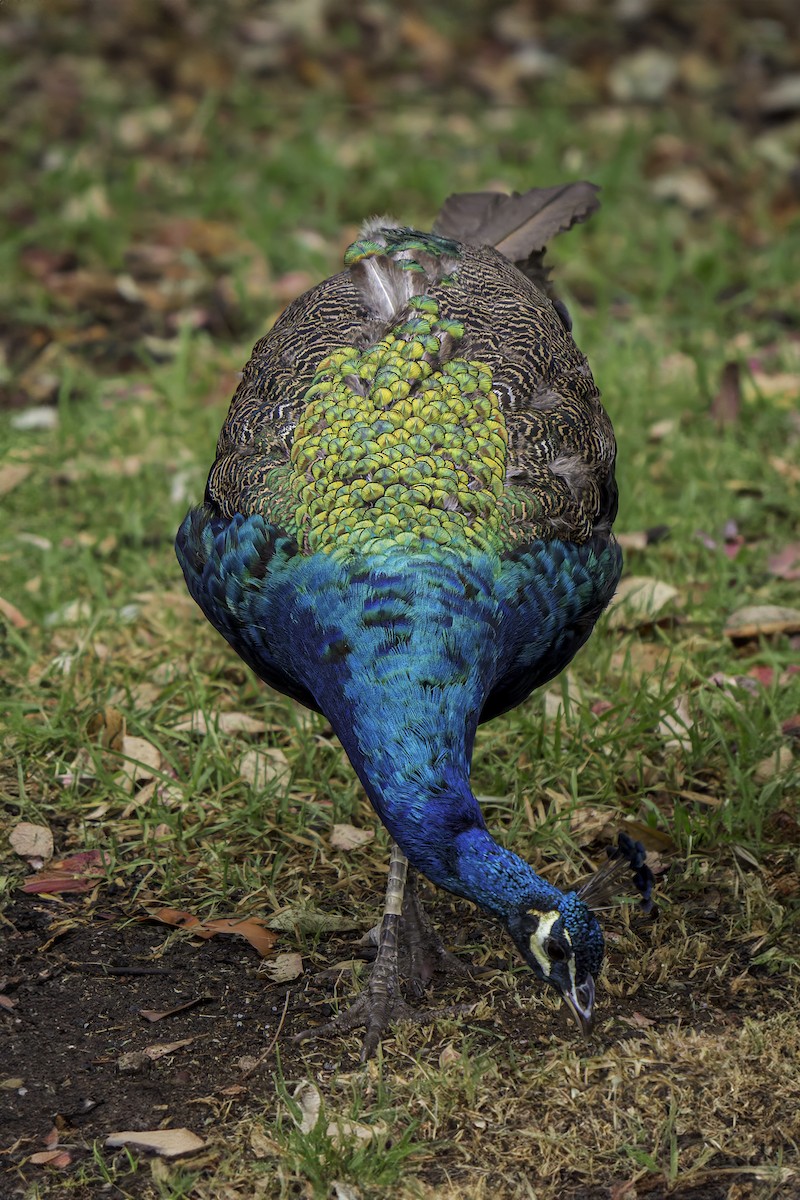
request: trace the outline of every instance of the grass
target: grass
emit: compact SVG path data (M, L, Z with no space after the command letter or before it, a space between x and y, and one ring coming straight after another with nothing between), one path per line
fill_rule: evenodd
M189 501L199 499L235 374L279 305L283 274L303 271L310 282L334 270L358 220L384 209L424 225L446 194L499 180L511 188L581 174L604 185L602 213L558 244L552 256L619 437L620 532L667 526L670 537L628 554L628 573L654 577L678 589L678 620L625 631L604 620L561 684L479 733L473 779L493 830L555 879L576 878L589 861L579 816L597 813L594 836L629 815L674 868L662 887L662 919L644 932L624 911L610 919L612 954L603 1007L635 1014L639 995L672 1020L630 1027L591 1054L552 1035L526 1048L493 1023L488 1001L473 1019L398 1032L376 1064L348 1074L332 1068L333 1046L312 1061L324 1111L309 1133L300 1132L292 1080L262 1087L259 1115L215 1108L224 1140L200 1165L166 1167L102 1150L74 1176L30 1183L26 1197L140 1193L159 1197L344 1196L549 1196L622 1181L653 1190L742 1177L775 1197L797 1180L797 942L797 843L780 836L780 814L796 814L798 760L780 725L800 711L800 675L786 673L797 653L785 636L737 645L723 632L728 615L745 604L796 604L796 584L770 575L766 560L798 535L800 476L795 396L764 388L774 376L800 377L796 334L785 338L779 312L796 305L800 227L772 230L768 202L777 184L740 127L706 111L642 113L622 126L546 102L534 114L491 108L467 113L405 107L366 125L351 111L298 101L278 110L253 103L246 81L208 97L135 154L125 145L123 117L149 112L153 96L129 97L102 60L82 134L42 148L43 108L27 96L6 193L0 291L15 331L32 342L0 383L36 382L35 330L52 350L46 369L56 374L56 427L23 431L1 413L2 461L31 468L4 500L3 597L25 616L25 628L3 622L4 745L0 792L8 827L23 819L52 827L60 849L97 846L113 854L110 878L129 889L130 911L153 899L204 915L273 911L296 901L353 913L365 929L375 916L386 840L347 856L332 854L327 837L333 821L373 828L373 814L325 721L262 689L201 619L184 593L170 542ZM211 305L222 280L228 315L209 332L187 301L156 320L146 305L120 306L118 278L130 270L130 247L166 244L160 220L197 219L196 243L165 259L199 309ZM728 179L748 175L745 198L696 215L650 197L647 161L659 139L687 139ZM110 709L158 751L157 788L145 804L120 774L121 755L89 731L92 717ZM73 280L78 299L31 274L28 247L72 256L98 280ZM738 419L720 431L708 414L725 362L742 363L746 396ZM282 752L290 773L257 790L240 778L240 755L262 744ZM497 936L509 968L498 978L510 1012L546 1013L551 1002L525 980ZM258 715L267 727L261 736L219 733L213 715L227 710ZM731 520L746 541L734 560L697 539L698 529L718 540ZM710 677L744 677L754 667L774 668L768 686L719 688ZM300 932L294 945L320 966L327 958L324 941ZM662 724L682 700L685 731L676 750ZM0 887L10 903L23 871L7 854ZM208 715L206 734L175 731L194 712ZM107 279L120 317L103 319ZM725 1015L714 1027L701 1022L704 1004ZM13 216L22 202L32 210L24 227ZM60 785L70 771L90 781Z

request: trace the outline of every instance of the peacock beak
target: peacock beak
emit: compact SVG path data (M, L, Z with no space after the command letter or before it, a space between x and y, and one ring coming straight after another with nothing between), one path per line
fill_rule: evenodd
M593 978L590 974L582 985L562 991L562 996L583 1034L588 1035L591 1030L593 1022L593 1009L595 997L595 986Z

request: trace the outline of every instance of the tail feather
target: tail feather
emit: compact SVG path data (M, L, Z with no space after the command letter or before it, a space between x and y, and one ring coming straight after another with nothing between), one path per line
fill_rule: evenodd
M585 219L599 207L598 186L585 180L546 188L534 188L522 194L514 193L510 195L488 192L454 194L446 200L434 224L434 233L476 245L492 245L514 263L524 262L533 253L541 252L553 237Z

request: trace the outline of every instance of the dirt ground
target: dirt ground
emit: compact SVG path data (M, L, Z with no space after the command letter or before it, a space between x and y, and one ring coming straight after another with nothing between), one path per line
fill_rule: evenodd
M240 939L218 938L202 943L131 914L124 901L69 899L53 902L31 895L19 899L5 914L4 993L13 1007L1 1009L2 1027L0 1198L22 1197L30 1181L46 1179L37 1195L60 1196L58 1181L50 1183L29 1157L45 1149L54 1126L76 1165L90 1160L94 1140L102 1144L113 1131L187 1127L210 1143L249 1111L275 1110L275 1071L288 1080L310 1075L323 1086L341 1072L357 1067L357 1040L296 1045L291 1035L330 1014L335 972L322 970L288 985L274 985L257 974L258 958ZM734 995L723 977L718 987L681 985L641 989L632 1000L603 994L599 1027L592 1039L599 1046L637 1035L642 1026L680 1022L685 1032L740 1027L746 1018L764 1018L781 1006L780 995L767 987ZM488 1047L501 1031L522 1052L554 1034L568 1042L575 1038L563 1011L536 1009L535 1026L523 1006L513 1005L490 974L468 984L462 1000L490 999L491 1014L483 1023ZM795 1194L792 1190L761 1192L750 1184L731 1192L731 1176L687 1190L644 1181L635 1193L640 1197L678 1196L687 1200L719 1200ZM331 964L353 955L357 934L333 936L320 944L320 959ZM463 905L460 924L463 940L493 942L490 925ZM151 1195L152 1182L139 1174L115 1177L127 1196ZM609 1200L609 1187L584 1188L567 1194L586 1200ZM99 1185L76 1189L72 1183L69 1197L106 1194ZM522 998L537 985L526 976L519 984ZM445 1002L453 989L439 981ZM170 1047L160 1057L154 1047Z

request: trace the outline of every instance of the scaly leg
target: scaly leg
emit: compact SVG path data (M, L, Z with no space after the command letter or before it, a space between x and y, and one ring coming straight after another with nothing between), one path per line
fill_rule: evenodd
M480 973L480 969L447 950L425 912L418 894L416 883L417 871L409 866L403 900L402 914L403 920L402 934L410 959L410 983L416 995L421 995L437 971L454 973L464 978Z
M370 977L361 993L348 1009L324 1025L303 1031L295 1036L296 1041L345 1033L363 1026L366 1030L361 1053L362 1062L373 1055L385 1030L394 1023L407 1020L422 1023L434 1022L438 1017L459 1015L472 1006L457 1005L439 1009L417 1010L407 1003L401 995L398 965L398 945L409 862L393 842L391 853L385 905L377 953Z

